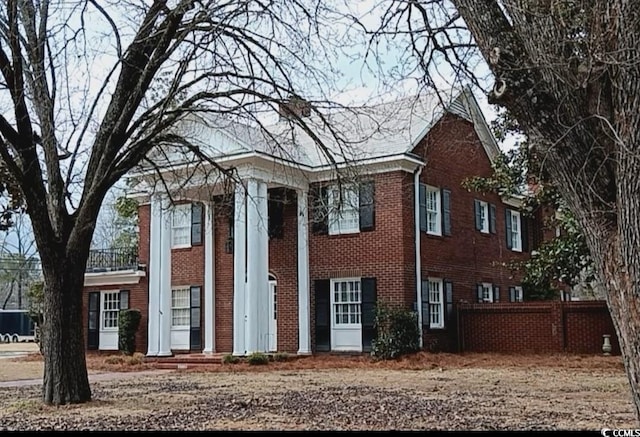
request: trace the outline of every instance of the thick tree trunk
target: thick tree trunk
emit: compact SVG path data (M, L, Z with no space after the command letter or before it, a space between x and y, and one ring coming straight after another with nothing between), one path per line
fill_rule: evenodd
M44 354L43 401L47 404L57 405L87 402L91 400L91 395L85 357L84 332L82 318L82 291L84 279L84 264L71 262L62 255L55 263L42 263L55 266L43 269L45 285L44 296L44 322L42 343Z

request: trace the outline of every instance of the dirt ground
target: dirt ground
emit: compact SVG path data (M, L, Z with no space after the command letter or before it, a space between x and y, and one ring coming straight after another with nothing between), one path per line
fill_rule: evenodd
M599 430L603 428L637 428L629 388L620 357L558 355L550 356L526 356L483 354L435 354L421 353L395 361L376 362L367 357L319 356L253 366L244 363L219 365L154 374L140 373L138 378L116 379L92 383L93 401L82 405L51 407L40 403L40 385L0 388L0 430L425 430ZM25 357L0 359L0 380L20 374L23 379L42 377L42 360L36 353ZM105 356L88 356L87 363L90 372L137 371L153 369L152 364L134 360L127 362Z

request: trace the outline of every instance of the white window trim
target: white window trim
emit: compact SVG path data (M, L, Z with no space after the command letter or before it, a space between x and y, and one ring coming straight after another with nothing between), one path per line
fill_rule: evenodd
M120 290L102 290L100 297L100 316L99 314L100 320L99 319L100 326L100 331L105 332L109 332L118 331L118 327L117 322L115 327L104 327L105 320L104 315L106 311L115 312L120 312ZM105 310L104 306L105 300L105 296L108 294L114 294L117 296L118 308L114 310Z
M442 209L441 192L440 188L434 186L426 185L425 183L426 201L426 212L427 234L432 235L438 236L442 236ZM428 208L429 204L429 194L434 192L436 201L436 207L435 211ZM434 213L436 217L434 230L429 230L429 213Z
M173 286L171 289L171 311L170 318L171 330L175 331L188 330L191 328L190 323L183 325L174 325L173 322L174 316L173 318L173 313L175 309L188 309L190 312L191 306L190 307L191 290L191 286ZM186 307L173 307L173 295L174 291L187 289L187 297L188 303Z
M490 233L490 216L489 206L488 202L482 201L478 201L480 206L481 213L481 217L485 217L482 221L482 227L479 231L486 234Z
M444 329L444 309L445 311L444 302L444 283L441 278L437 278L429 277L426 282L427 282L427 290L428 308L429 310L427 315L429 318L429 329ZM436 324L432 323L431 318L431 313L430 309L432 304L431 300L431 296L430 283L438 283L439 289L440 301L439 303L440 309L439 313L440 317L440 322Z
M333 235L352 234L360 232L359 219L359 211L357 205L347 205L349 199L342 199L343 201L339 206L337 211L334 208L334 191L338 189L339 185L333 185L328 188L328 195L327 197L329 206L328 211L328 234ZM341 221L339 216L343 211L343 207L345 212L350 212L355 211L355 213L358 218L354 227L348 228L344 228L340 226ZM355 184L343 184L342 187L343 193L353 192L359 204L359 195L358 186ZM343 197L350 197L345 194Z
M188 248L192 247L191 244L191 223L192 205L189 203L185 204L174 205L171 216L171 248L174 249ZM182 244L174 244L175 229L182 229L187 227L189 236L188 243ZM186 226L179 226L181 227L174 226L174 214L182 210L187 210L186 214L188 217Z
M523 296L523 287L521 286L515 286L513 287L515 291L514 294L514 302L522 302L524 301Z
M494 287L492 283L484 283L483 281L482 285L483 289L483 302L486 303L493 303L494 301ZM488 292L489 297L488 299L484 298L484 290L488 288L489 290L489 294Z
M362 323L362 282L361 277L352 277L348 278L334 278L330 279L330 300L331 310L330 314L331 318L331 325L333 328L346 329L361 329ZM359 282L359 292L360 298L359 303L356 304L360 306L360 323L337 323L335 319L335 304L336 306L334 291L335 287L335 283L341 283L344 282ZM351 302L348 304L352 304Z
M511 230L512 228L511 235L511 246L512 246L511 250L517 252L522 252L522 223L521 216L520 212L512 210L510 210ZM515 241L517 245L514 244L514 240L513 224L515 220L517 223L517 227L518 231L517 233L518 237Z

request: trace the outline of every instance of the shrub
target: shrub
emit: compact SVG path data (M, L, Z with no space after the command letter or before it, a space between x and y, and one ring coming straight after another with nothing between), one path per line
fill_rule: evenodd
M289 354L285 352L278 352L274 354L273 353L272 360L276 362L280 362L287 361L291 358Z
M254 352L247 357L247 362L251 365L261 365L268 364L269 360L269 357L265 354L261 352Z
M224 364L234 364L239 362L239 358L231 354L225 354L222 358L223 365Z
M371 355L378 359L393 359L405 354L416 352L419 350L419 342L420 334L418 323L417 313L408 309L395 307L390 307L383 303L379 303L376 308L375 320L374 322L377 333L376 337L372 342L372 348Z
M140 310L134 309L130 309L128 310L120 310L118 317L118 333L119 337L118 342L120 351L127 355L132 355L135 350L135 335L139 327L141 316Z

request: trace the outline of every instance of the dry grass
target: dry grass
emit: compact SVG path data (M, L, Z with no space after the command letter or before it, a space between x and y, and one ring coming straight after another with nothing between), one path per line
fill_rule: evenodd
M589 430L637 427L627 380L619 357L563 356L520 356L485 354L453 355L424 353L389 362L374 362L365 357L323 355L258 366L239 363L150 375L141 373L134 378L105 380L92 383L93 402L56 408L39 404L40 386L0 389L0 429L41 430L270 430L550 430L558 429ZM117 370L127 365L131 369L150 364L129 365L112 356L89 356L88 365Z

